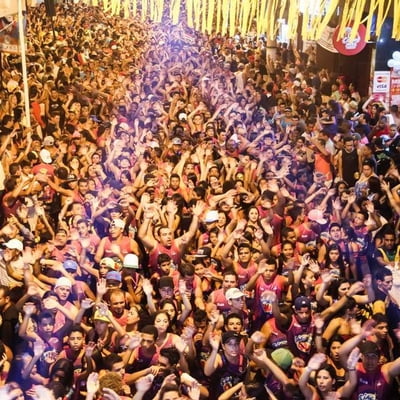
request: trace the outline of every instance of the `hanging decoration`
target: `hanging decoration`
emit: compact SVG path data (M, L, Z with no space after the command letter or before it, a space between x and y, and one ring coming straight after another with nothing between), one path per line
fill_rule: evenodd
M366 27L366 41L371 39L371 28L375 26L375 33L378 39L384 23L390 11L393 10L393 23L392 38L400 41L400 0L394 0L105 0L101 2L97 0L83 0L90 5L102 4L105 11L125 17L135 15L140 12L140 17L144 20L148 18L158 23L162 22L165 7L172 22L175 26L185 20L188 26L204 33L218 32L224 35L234 36L237 32L243 34L266 34L268 38L272 40L276 39L282 19L287 20L288 30L288 38L293 39L298 35L299 29L304 40L318 40L322 38L324 32L335 13L339 14L339 23L338 38L348 37L353 41L359 33L357 28L364 23ZM347 30L352 20L351 31Z

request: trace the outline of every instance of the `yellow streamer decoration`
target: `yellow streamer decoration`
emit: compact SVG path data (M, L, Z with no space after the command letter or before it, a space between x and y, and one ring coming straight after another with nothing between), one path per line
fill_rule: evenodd
M215 0L209 0L208 11L207 20L207 24L206 29L209 35L213 30L213 23L215 8Z
M241 14L241 24L240 29L242 33L244 33L248 31L247 26L248 28L250 12L252 7L253 3L249 1L247 1L242 3Z
M195 7L194 8L194 26L196 30L200 30L200 22L201 4L201 0L195 0L194 3Z
M208 6L207 1L209 0L203 0L201 6L201 14L202 18L201 31L204 33L206 31L207 27L207 14Z
M232 0L230 1L229 18L229 36L232 37L235 35L236 14L236 5L237 1L236 0Z
M386 18L391 6L392 0L380 0L379 3L377 20L376 25L376 34L379 38L381 31L384 21ZM383 10L386 5L386 11ZM395 0L396 3L400 0Z
M137 2L136 0L132 0L132 13L135 17L137 13Z
M186 0L186 7L187 21L187 25L191 28L193 28L193 0Z
M345 4L343 10L342 17L338 34L338 38L343 38L348 21L349 7L350 0L345 0Z
M326 13L319 25L318 29L315 36L316 38L317 39L321 37L324 30L327 25L328 25L329 21L336 10L339 2L339 0L331 0L330 4L329 2L329 7L326 11Z
M222 14L222 0L217 0L217 4L216 19L215 31L218 33L219 32L221 32L221 24L222 18L221 20Z
M352 25L350 37L355 38L360 24L366 23L366 40L370 39L372 21L376 18L376 34L378 38L381 33L382 27L390 11L393 10L393 23L392 38L400 41L400 0L170 0L169 5L169 14L174 25L179 24L182 17L182 1L186 12L186 22L189 27L199 31L211 33L216 32L233 36L238 32L244 35L255 32L259 35L266 34L269 40L275 40L280 26L279 21L286 17L288 26L288 39L295 39L299 33L298 25L301 15L302 23L300 30L301 36L306 40L316 40L320 39L324 31L340 4L343 4L339 26L339 38L344 36L346 27ZM149 18L156 22L161 22L166 0L102 0L102 8L113 15L120 15L121 11L126 19L139 13L142 20ZM99 0L84 0L85 3L99 6ZM299 9L302 4L302 15Z
M393 25L392 38L396 40L400 40L400 3L399 1L395 1L394 4L394 12Z

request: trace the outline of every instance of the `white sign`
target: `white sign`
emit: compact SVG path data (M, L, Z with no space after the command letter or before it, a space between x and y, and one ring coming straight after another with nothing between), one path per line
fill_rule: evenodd
M0 17L8 16L10 15L17 14L18 10L18 1L16 0L0 0ZM25 10L25 2L23 2L22 10Z
M390 71L376 71L374 72L373 85L373 93L388 93L390 90Z

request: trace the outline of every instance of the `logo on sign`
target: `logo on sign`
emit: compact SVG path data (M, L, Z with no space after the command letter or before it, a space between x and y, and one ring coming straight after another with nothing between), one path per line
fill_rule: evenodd
M333 37L333 45L339 53L349 56L354 55L359 53L363 50L366 45L365 37L366 35L366 29L363 24L359 24L357 32L354 38L351 37L352 27L352 20L344 30L342 39L339 36L340 26L336 27Z

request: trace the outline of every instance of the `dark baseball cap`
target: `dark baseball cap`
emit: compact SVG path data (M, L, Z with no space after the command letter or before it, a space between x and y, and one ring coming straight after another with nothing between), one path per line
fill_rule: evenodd
M359 346L362 354L365 355L371 354L379 356L380 355L380 351L379 348L376 343L375 343L371 341L365 341Z
M222 336L222 344L224 344L231 340L231 339L235 339L238 342L240 342L241 338L242 338L241 335L236 332L232 331L226 331L228 332L224 332Z
M300 296L296 298L294 302L294 307L296 310L300 310L302 308L307 308L311 309L311 303L309 299L305 296Z

